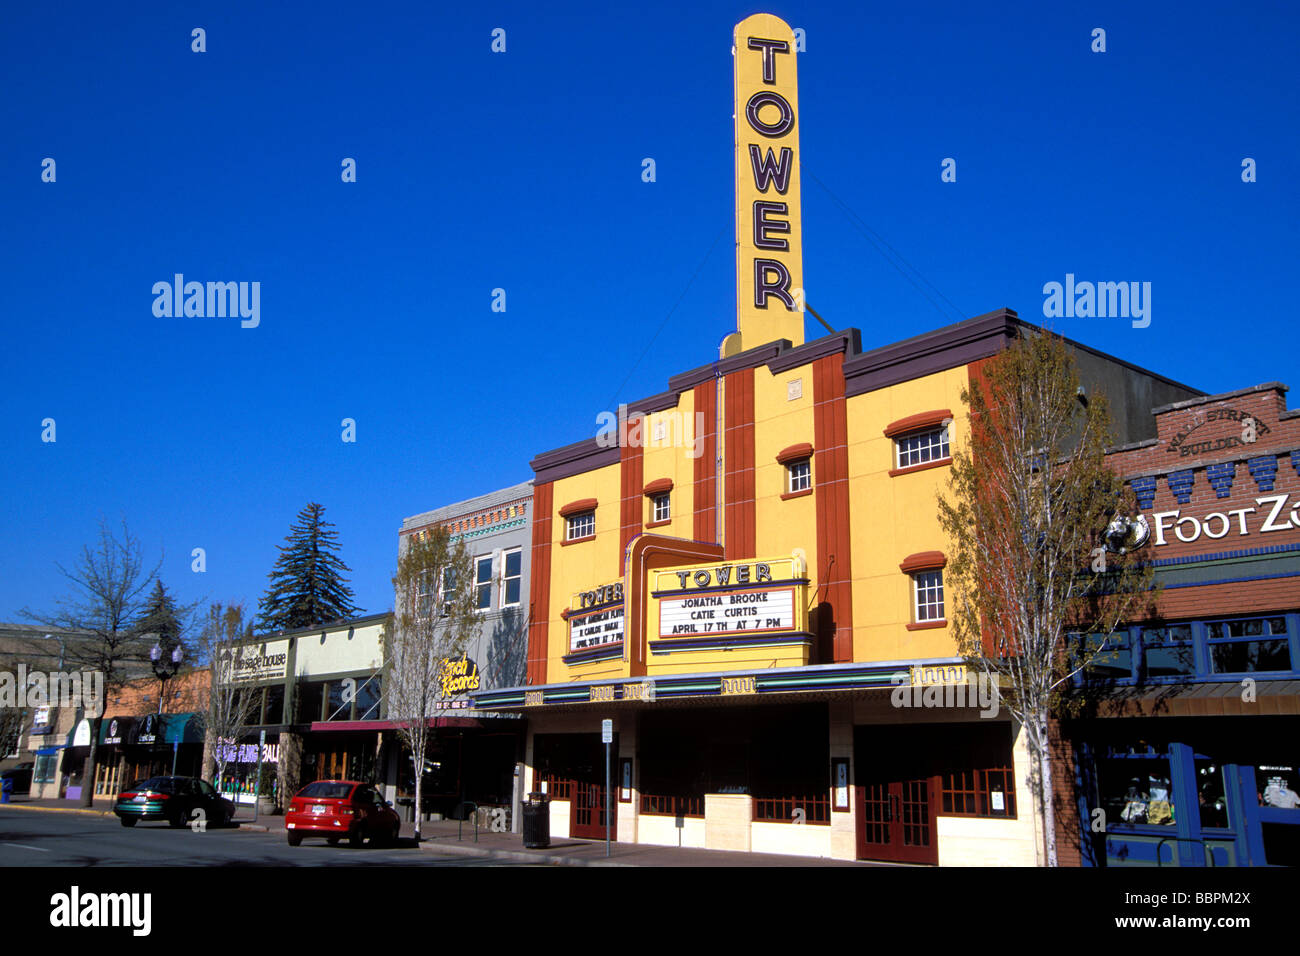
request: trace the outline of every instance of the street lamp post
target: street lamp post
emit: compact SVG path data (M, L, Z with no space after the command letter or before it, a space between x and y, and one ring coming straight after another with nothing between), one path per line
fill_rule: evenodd
M159 704L158 713L161 717L165 700L166 682L177 672L183 658L183 647L169 635L164 633L159 638L157 643L150 649L150 658L153 670L160 682ZM175 774L178 746L174 745L172 773Z

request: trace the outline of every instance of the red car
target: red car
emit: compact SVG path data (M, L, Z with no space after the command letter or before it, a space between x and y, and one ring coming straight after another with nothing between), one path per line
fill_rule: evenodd
M399 816L372 785L353 781L318 781L304 787L292 799L285 817L288 845L297 847L306 836L324 837L333 845L346 837L352 847L359 847L367 837L373 845L382 844L390 846L397 844L401 824Z

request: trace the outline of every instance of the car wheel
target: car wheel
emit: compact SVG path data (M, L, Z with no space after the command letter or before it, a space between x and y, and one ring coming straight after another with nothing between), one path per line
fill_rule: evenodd
M186 822L183 810L176 810L168 819L168 825L172 828L180 828L184 826Z
M327 839L328 844L332 846L337 846L339 843L341 838L338 836L328 836Z
M354 848L358 848L362 846L364 841L364 835L359 827L350 831L348 835L349 845Z
M137 821L136 818L128 817L121 817L120 822L123 827L134 827Z
M294 847L300 846L303 838L301 834L290 832L287 835L287 841L289 846Z
M394 848L399 843L400 837L400 824L394 824L392 827L388 837L387 845Z

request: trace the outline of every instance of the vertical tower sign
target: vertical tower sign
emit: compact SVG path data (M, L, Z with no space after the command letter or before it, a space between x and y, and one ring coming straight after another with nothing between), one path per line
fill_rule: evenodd
M741 334L741 348L748 349L784 338L799 346L803 341L802 226L797 117L796 46L792 29L781 18L768 14L755 14L737 24L734 35L737 293L737 327Z

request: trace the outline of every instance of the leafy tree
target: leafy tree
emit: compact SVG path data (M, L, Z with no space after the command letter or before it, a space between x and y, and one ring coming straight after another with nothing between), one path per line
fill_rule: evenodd
M279 546L280 555L268 577L271 583L259 603L258 629L264 632L298 629L328 623L355 615L360 610L352 602L354 595L343 574L351 571L336 553L339 546L333 524L323 519L323 505L310 502L297 516L284 545Z
M156 577L161 560L151 569L145 569L138 539L131 535L124 519L117 533L101 518L97 543L84 546L78 560L70 569L56 563L56 568L72 585L72 593L58 602L52 612L40 612L24 608L21 616L47 627L82 633L83 638L67 645L64 665L74 669L99 671L106 697L122 687L126 681L149 672L149 643L139 628L149 606L145 593ZM95 765L104 701L91 701L84 714L91 719L90 749L84 766L81 806L92 806Z
M1110 520L1135 513L1123 480L1108 467L1104 453L1111 442L1109 409L1104 394L1083 398L1074 361L1063 340L1051 333L1027 333L989 362L961 396L969 411L969 443L952 455L951 500L940 494L939 520L952 545L946 575L951 602L950 623L966 664L999 687L1003 702L1025 733L1031 762L1030 784L1043 826L1046 864L1056 866L1055 810L1050 760L1049 721L1063 703L1071 678L1102 652L1101 642L1086 635L1107 634L1132 614L1152 583L1152 572L1139 551L1107 555L1096 547Z
M210 665L210 681L206 712L204 716L204 778L220 786L239 740L256 722L260 713L261 686L250 688L234 680L234 665L246 641L252 637L252 622L245 622L243 605L237 604L223 605L218 602L208 606L200 637L202 656Z
M420 840L423 805L423 770L433 732L429 724L446 709L447 697L441 689L445 661L461 655L476 636L481 619L476 610L472 557L461 538L453 539L447 527L441 526L405 539L394 579L396 610L386 626L383 639L388 670L385 691L388 719L394 722L398 735L412 756L415 785L415 839Z

